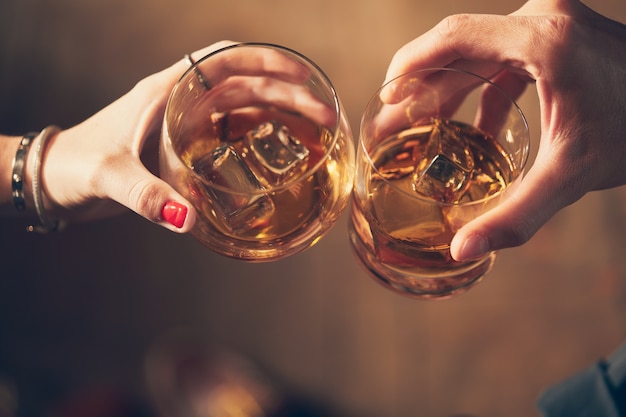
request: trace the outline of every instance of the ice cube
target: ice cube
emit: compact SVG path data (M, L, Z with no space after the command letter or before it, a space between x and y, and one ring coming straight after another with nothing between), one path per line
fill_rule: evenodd
M422 195L444 203L455 203L460 200L469 183L470 178L474 165L474 158L466 141L460 133L458 128L442 120L434 120L434 126L425 149L425 154L415 170L413 180L413 189Z
M196 161L193 166L194 171L206 180L209 184L204 187L215 211L230 230L236 232L256 227L274 212L274 205L272 201L267 195L263 194L264 188L251 170L245 163L234 147L224 143ZM223 188L212 187L211 185L219 186ZM233 190L231 192L224 189Z
M458 167L458 165L444 155L436 155L425 170L421 174L417 175L413 184L413 189L422 195L444 203L453 203L459 200L464 189L468 177L468 173Z
M248 158L249 163L253 164L269 185L279 185L291 178L304 172L307 168L309 155L309 151L298 138L292 135L288 127L277 121L270 121L260 125L246 134L244 140L253 158Z
M467 173L471 172L474 168L474 157L468 145L467 141L458 124L454 124L449 120L436 119L434 122L434 128L430 136L426 151L431 160L437 155L444 155L462 170Z

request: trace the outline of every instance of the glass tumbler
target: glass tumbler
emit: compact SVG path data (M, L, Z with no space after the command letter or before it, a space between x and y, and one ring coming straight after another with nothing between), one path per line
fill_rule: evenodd
M349 200L355 171L353 138L346 116L333 85L321 69L304 55L281 46L259 43L242 43L223 48L200 59L188 69L173 89L167 104L160 147L160 176L192 203L198 213L197 221L191 233L201 243L221 255L252 262L277 260L302 251L316 243L336 222Z
M434 68L407 73L385 84L373 97L366 107L362 118L357 149L357 170L353 194L349 232L351 243L360 261L373 277L387 288L416 299L442 299L461 293L478 283L493 265L496 255L492 252L480 259L459 263L450 256L450 244L453 236L463 225L497 205L510 194L522 178L529 151L529 134L525 117L516 103L504 90L485 78L463 71L445 68Z

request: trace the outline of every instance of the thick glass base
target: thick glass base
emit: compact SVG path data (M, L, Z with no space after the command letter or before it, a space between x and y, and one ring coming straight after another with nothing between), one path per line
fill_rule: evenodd
M217 254L227 257L251 263L273 262L302 252L316 244L329 231L330 225L323 229L313 229L307 233L289 237L289 239L276 239L265 241L261 240L257 241L237 241L231 238L225 236L221 239L216 234L214 230L209 229L206 222L202 221L198 221L190 234L199 242Z
M406 266L395 266L388 263L384 263L377 259L370 247L364 243L350 221L349 232L351 244L360 262L375 280L386 288L398 293L415 299L430 300L440 300L450 298L465 292L480 282L484 276L491 268L495 260L496 255L492 252L482 259L466 263L450 268L411 268Z

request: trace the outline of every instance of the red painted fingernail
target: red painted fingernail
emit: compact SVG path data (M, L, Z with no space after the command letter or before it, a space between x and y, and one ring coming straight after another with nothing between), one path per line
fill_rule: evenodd
M181 228L184 224L188 212L188 208L186 206L174 201L170 201L165 204L162 209L161 215L164 220L178 228Z

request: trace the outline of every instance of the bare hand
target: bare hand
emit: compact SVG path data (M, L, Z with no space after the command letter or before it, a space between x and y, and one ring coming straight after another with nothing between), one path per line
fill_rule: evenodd
M400 49L391 61L387 74L387 80L414 69L433 67L453 67L468 70L490 78L497 77L508 89L521 91L520 86L536 82L541 114L541 138L536 160L514 195L500 206L464 226L454 237L451 248L452 256L459 261L474 258L489 251L523 244L559 210L576 201L588 192L626 184L626 137L626 95L623 90L626 80L626 26L599 15L576 0L531 0L509 16L483 15L456 15L446 18L432 29Z

